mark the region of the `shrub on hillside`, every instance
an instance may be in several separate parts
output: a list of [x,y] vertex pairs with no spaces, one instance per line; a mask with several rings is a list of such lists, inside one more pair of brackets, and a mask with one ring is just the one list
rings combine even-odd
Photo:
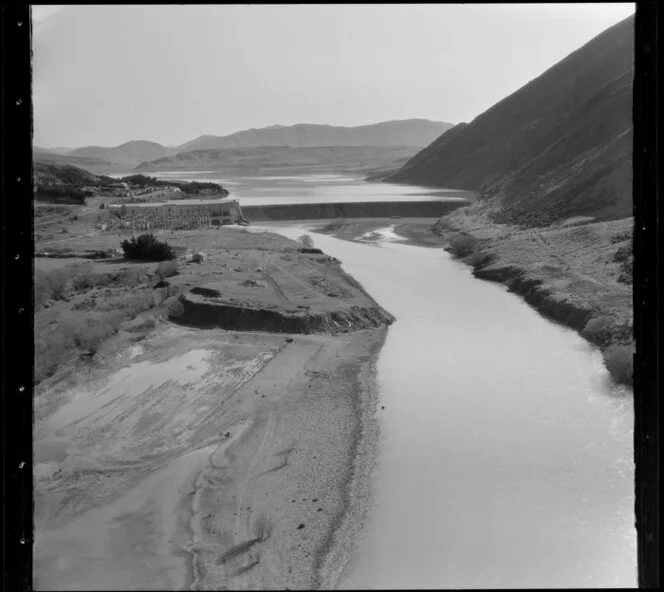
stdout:
[[628,260],[632,257],[633,253],[633,243],[631,240],[629,243],[618,248],[613,257],[614,262],[623,262]]
[[33,283],[34,289],[34,306],[35,310],[40,310],[50,295],[50,290],[47,284],[46,272],[42,270],[36,269]]
[[72,285],[75,291],[82,291],[92,289],[95,285],[95,276],[94,278],[92,267],[84,264],[76,267],[72,276]]
[[633,357],[634,351],[632,346],[626,345],[614,345],[604,350],[604,361],[606,366],[614,380],[620,384],[633,385]]
[[615,234],[611,239],[611,243],[615,243],[630,239],[633,237],[633,232],[630,230]]
[[85,353],[91,355],[97,352],[104,341],[116,333],[124,317],[122,313],[114,313],[101,316],[97,315],[93,316],[80,316],[70,321],[68,329],[73,337],[74,344]]
[[155,271],[155,276],[160,279],[163,279],[177,275],[179,274],[178,270],[177,263],[171,260],[162,262],[158,265]]
[[69,290],[71,276],[71,272],[66,269],[55,269],[46,273],[44,277],[45,287],[49,291],[50,297],[56,300],[63,300],[66,296]]
[[479,241],[470,235],[460,233],[453,236],[448,240],[453,254],[462,258],[472,254],[478,247]]
[[611,332],[613,324],[612,318],[608,316],[597,316],[591,318],[586,324],[581,334],[588,340],[597,344],[602,344],[611,338]]
[[131,240],[126,240],[121,243],[125,258],[149,261],[160,261],[171,260],[175,258],[175,253],[168,243],[160,241],[151,234],[143,234],[138,237],[132,237]]
[[473,269],[479,270],[484,268],[490,265],[495,262],[497,258],[494,254],[490,253],[486,253],[475,251],[470,254],[465,260],[465,262],[473,267]]
[[62,331],[43,333],[35,331],[34,384],[37,384],[51,376],[67,356],[71,355],[74,347],[74,342],[71,334]]

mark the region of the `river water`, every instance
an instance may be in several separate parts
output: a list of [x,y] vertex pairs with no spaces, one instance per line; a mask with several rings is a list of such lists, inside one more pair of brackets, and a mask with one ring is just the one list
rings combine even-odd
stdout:
[[[636,536],[634,525],[633,409],[632,392],[611,382],[599,352],[574,332],[546,320],[504,287],[477,279],[443,250],[405,245],[387,228],[378,243],[354,243],[310,232],[317,247],[342,260],[343,265],[396,320],[390,328],[378,361],[377,376],[380,396],[381,452],[373,483],[373,502],[357,552],[338,586],[342,588],[480,588],[634,587],[637,583]],[[220,182],[244,205],[275,203],[463,198],[463,192],[371,183],[339,175],[324,175],[224,178],[209,170],[157,173],[162,178]],[[304,227],[271,225],[267,228],[295,239],[306,232]]]
[[[343,261],[343,265],[397,321],[391,326],[377,366],[381,411],[381,452],[373,486],[373,503],[356,555],[339,585],[343,588],[371,588],[636,587],[636,535],[634,527],[633,409],[631,392],[611,383],[598,352],[574,332],[549,322],[501,285],[480,281],[444,251],[400,244],[388,230],[377,244],[357,244],[310,232],[316,246]],[[294,239],[304,233],[303,228],[269,227]]]

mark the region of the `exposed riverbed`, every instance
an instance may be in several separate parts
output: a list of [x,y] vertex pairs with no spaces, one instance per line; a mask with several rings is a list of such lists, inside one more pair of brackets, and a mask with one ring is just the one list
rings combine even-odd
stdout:
[[[636,543],[633,508],[632,393],[611,383],[599,353],[574,332],[548,322],[503,287],[477,280],[443,250],[415,247],[388,240],[367,246],[313,233],[315,246],[342,260],[345,270],[355,277],[379,303],[397,317],[379,357],[378,376],[382,422],[382,450],[374,483],[372,509],[355,557],[338,582],[342,588],[595,587],[636,585]],[[269,227],[292,238],[303,234],[303,228]]]

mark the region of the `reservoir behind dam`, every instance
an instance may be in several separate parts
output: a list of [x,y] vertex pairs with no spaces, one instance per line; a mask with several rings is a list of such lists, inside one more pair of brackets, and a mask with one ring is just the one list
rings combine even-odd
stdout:
[[[316,246],[337,259],[397,321],[390,328],[377,367],[381,447],[373,483],[372,502],[356,554],[336,582],[343,589],[370,588],[636,587],[636,532],[634,526],[633,409],[632,392],[611,382],[599,352],[574,332],[547,321],[501,285],[480,281],[442,250],[403,245],[391,239],[375,244],[353,243],[310,232]],[[296,239],[307,229],[266,224],[266,228]]]

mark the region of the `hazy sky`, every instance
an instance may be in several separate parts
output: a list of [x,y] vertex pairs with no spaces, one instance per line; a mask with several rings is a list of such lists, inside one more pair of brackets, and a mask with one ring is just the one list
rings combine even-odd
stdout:
[[393,119],[424,118],[452,122],[469,121],[610,26],[635,12],[633,3],[614,4],[392,5],[199,5],[33,6],[33,83],[35,144],[43,147],[95,145],[115,145],[135,138],[168,144],[178,144],[203,134],[223,135],[243,129],[279,124],[318,123],[352,126]]

